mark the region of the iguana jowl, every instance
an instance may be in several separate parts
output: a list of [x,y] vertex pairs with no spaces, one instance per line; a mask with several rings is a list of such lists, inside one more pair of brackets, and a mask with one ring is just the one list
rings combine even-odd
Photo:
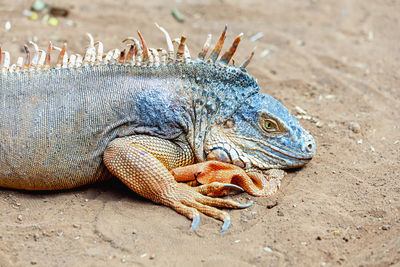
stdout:
[[[50,66],[51,43],[47,52],[39,49],[34,43],[35,52],[31,54],[26,45],[26,59],[19,58],[16,65],[10,65],[9,53],[0,49],[0,117],[0,186],[19,189],[34,190],[68,189],[106,179],[114,175],[135,192],[157,203],[167,205],[192,220],[192,229],[198,228],[200,212],[223,221],[222,231],[226,230],[230,223],[229,214],[214,207],[244,208],[252,204],[240,204],[232,200],[210,197],[224,195],[232,188],[242,188],[250,194],[257,196],[268,196],[278,189],[283,173],[280,169],[298,167],[307,163],[315,153],[315,144],[313,138],[288,111],[283,105],[269,95],[260,94],[258,84],[245,70],[250,58],[240,67],[228,65],[241,39],[240,34],[228,51],[218,60],[225,37],[226,27],[208,59],[204,59],[210,47],[211,34],[197,59],[192,62],[183,36],[178,42],[178,48],[175,56],[172,41],[166,31],[157,25],[166,37],[168,50],[148,48],[140,33],[141,44],[132,36],[126,40],[132,42],[127,52],[115,49],[103,55],[103,43],[91,41],[85,56],[67,54],[65,44],[61,50],[56,67]],[[193,187],[183,182],[194,181],[201,186]]]

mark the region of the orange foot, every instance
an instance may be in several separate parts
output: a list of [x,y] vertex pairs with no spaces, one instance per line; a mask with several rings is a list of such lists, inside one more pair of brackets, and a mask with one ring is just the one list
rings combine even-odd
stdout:
[[197,187],[197,191],[210,196],[220,196],[228,194],[230,189],[241,189],[254,196],[262,196],[266,197],[271,195],[279,189],[280,185],[280,181],[284,176],[284,170],[273,169],[262,172],[251,171],[247,172],[235,165],[217,161],[206,161],[204,162],[170,170],[177,182],[186,182],[195,181],[200,184],[202,184],[202,186]]

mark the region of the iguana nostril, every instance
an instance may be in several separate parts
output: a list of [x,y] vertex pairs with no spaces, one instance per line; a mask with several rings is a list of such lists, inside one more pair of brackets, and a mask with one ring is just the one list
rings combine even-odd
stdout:
[[313,145],[311,144],[313,143],[309,143],[306,148],[307,152],[312,152]]

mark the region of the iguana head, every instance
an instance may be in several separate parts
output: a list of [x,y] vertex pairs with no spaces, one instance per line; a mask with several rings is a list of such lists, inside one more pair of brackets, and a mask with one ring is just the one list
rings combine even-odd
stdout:
[[293,168],[302,166],[311,160],[315,153],[315,143],[313,138],[289,112],[279,101],[268,95],[260,94],[255,94],[246,100],[232,116],[224,123],[214,125],[210,130],[208,137],[206,138],[205,149],[207,160],[217,160],[232,163],[249,171],[258,170],[265,170],[273,168]]

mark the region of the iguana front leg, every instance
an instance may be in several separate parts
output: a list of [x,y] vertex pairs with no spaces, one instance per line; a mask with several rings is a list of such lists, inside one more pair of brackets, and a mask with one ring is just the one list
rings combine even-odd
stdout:
[[[228,194],[230,188],[224,187],[219,190],[217,190],[213,184],[217,183],[238,185],[238,186],[251,195],[256,196],[268,197],[274,193],[279,189],[281,180],[284,176],[284,170],[272,169],[262,173],[253,171],[254,172],[246,172],[241,168],[232,164],[212,160],[174,169],[171,172],[177,181],[187,181],[194,180],[203,185],[196,188],[197,190],[210,196],[220,196]],[[212,189],[208,190],[211,184]]]
[[194,190],[190,186],[176,181],[168,169],[182,165],[188,164],[193,160],[185,154],[184,149],[178,145],[166,140],[154,137],[146,136],[132,136],[134,137],[118,138],[114,140],[109,144],[104,153],[103,160],[106,166],[111,173],[118,178],[132,190],[140,195],[153,201],[170,207],[192,220],[192,224],[191,229],[197,229],[200,219],[199,212],[220,220],[224,222],[221,232],[225,231],[230,225],[230,216],[225,212],[212,207],[243,208],[250,206],[252,202],[244,205],[231,200],[218,199],[205,196]]

